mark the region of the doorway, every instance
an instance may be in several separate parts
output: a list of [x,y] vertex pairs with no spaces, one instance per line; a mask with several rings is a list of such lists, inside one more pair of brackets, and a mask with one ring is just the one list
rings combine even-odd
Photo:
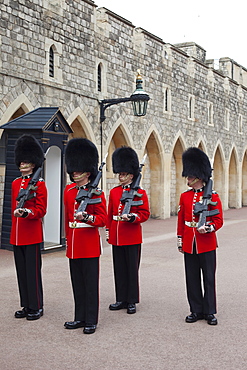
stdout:
[[48,192],[48,202],[47,213],[44,219],[44,249],[46,250],[52,248],[61,246],[60,242],[61,216],[61,150],[56,146],[52,146],[48,148],[46,153],[45,170],[44,176]]

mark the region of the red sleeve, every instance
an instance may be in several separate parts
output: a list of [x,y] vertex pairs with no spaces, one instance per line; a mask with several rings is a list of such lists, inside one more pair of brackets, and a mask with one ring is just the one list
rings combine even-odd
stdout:
[[109,194],[108,207],[107,217],[106,228],[109,229],[110,229],[111,224],[112,220],[113,212],[113,204],[112,197],[112,193],[111,190]]
[[180,199],[178,210],[177,228],[177,236],[183,236],[184,230],[184,209],[183,198],[183,194],[181,194]]
[[17,205],[16,199],[16,195],[17,197],[15,189],[16,187],[16,182],[14,181],[16,181],[15,179],[12,183],[11,199],[11,212],[12,210],[11,214],[13,218],[13,213],[16,208],[16,203]]
[[66,236],[68,235],[69,227],[69,216],[68,212],[67,195],[68,193],[67,188],[65,188],[64,193],[64,218],[65,232]]
[[219,214],[212,216],[211,217],[211,221],[208,223],[211,224],[214,226],[215,231],[219,230],[223,225],[223,217],[222,204],[218,194],[217,193],[213,193],[212,196],[212,202],[216,202],[216,205],[209,205],[209,210],[217,209],[219,210]]
[[31,214],[30,212],[27,217],[29,219],[39,219],[44,217],[46,213],[47,207],[47,189],[44,181],[38,181],[36,185],[37,186],[37,190],[35,190],[36,196],[30,200],[26,201],[24,207],[31,210]]
[[134,207],[136,206],[131,207],[131,211],[129,211],[137,216],[133,222],[134,223],[142,223],[148,220],[149,216],[150,216],[149,203],[147,195],[145,190],[142,189],[141,191],[139,190],[142,194],[142,197],[140,198],[136,197],[135,200],[137,200],[141,199],[143,202],[143,204],[139,206]]
[[96,227],[104,227],[106,224],[107,218],[106,205],[106,201],[105,197],[104,192],[102,192],[100,198],[101,198],[101,202],[92,206],[88,211],[89,214],[94,216],[94,222],[88,221],[86,222],[89,224]]

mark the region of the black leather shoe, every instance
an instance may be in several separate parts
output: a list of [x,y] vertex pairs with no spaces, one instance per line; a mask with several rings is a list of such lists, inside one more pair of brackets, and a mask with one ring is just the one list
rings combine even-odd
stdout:
[[25,307],[21,310],[19,310],[15,312],[15,318],[25,318],[30,310],[27,308]]
[[85,326],[85,322],[83,321],[71,321],[69,322],[65,322],[64,327],[67,329],[75,329],[80,328]]
[[30,309],[26,317],[27,320],[36,320],[40,318],[42,315],[43,317],[43,308],[42,308],[38,310],[34,310]]
[[217,318],[212,314],[208,314],[210,315],[205,315],[205,320],[207,320],[207,323],[210,325],[217,325],[218,321],[217,323]]
[[201,313],[192,313],[186,317],[185,321],[188,323],[193,323],[199,320],[204,319],[204,315]]
[[128,305],[127,302],[117,302],[113,304],[111,304],[109,305],[109,309],[112,310],[118,310],[122,309],[127,308]]
[[83,330],[84,334],[93,334],[96,330],[97,325],[96,327],[96,325],[86,324]]
[[129,303],[127,308],[127,312],[128,314],[132,314],[136,313],[136,304],[134,303]]

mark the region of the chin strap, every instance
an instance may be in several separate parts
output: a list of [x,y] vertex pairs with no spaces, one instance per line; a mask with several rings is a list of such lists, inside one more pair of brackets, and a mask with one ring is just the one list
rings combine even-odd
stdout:
[[199,178],[195,178],[189,185],[190,187],[195,184],[195,183],[199,181]]

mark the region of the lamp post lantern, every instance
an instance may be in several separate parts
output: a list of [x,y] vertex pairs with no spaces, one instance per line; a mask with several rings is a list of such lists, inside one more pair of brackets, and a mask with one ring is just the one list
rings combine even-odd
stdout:
[[104,122],[105,118],[105,110],[109,107],[120,103],[127,102],[131,101],[132,103],[133,108],[134,116],[144,116],[146,115],[147,107],[148,102],[150,99],[149,95],[144,91],[142,85],[143,81],[139,71],[138,72],[136,80],[136,89],[133,94],[129,97],[125,98],[106,99],[99,101],[100,107],[100,123]]
[[136,80],[136,88],[135,92],[131,95],[131,99],[134,115],[135,116],[145,116],[146,114],[148,102],[150,99],[149,95],[144,91],[142,86],[143,80],[138,70],[138,74]]
[[101,160],[103,157],[103,131],[102,124],[105,120],[106,119],[105,114],[105,110],[110,106],[131,101],[132,103],[133,110],[134,116],[144,116],[146,115],[147,107],[148,102],[150,99],[149,95],[144,91],[142,85],[143,81],[139,71],[138,72],[136,79],[136,89],[130,97],[122,98],[104,99],[99,101],[100,107],[100,112],[101,134]]

